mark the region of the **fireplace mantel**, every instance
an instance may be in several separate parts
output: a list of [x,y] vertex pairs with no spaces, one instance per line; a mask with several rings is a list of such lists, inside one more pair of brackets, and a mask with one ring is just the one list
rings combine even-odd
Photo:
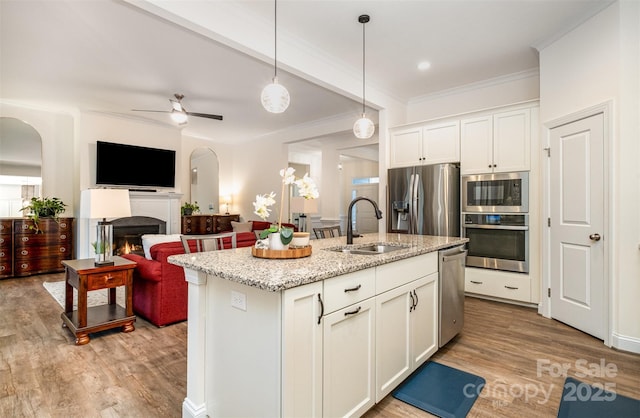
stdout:
[[[130,191],[131,216],[146,216],[156,218],[166,222],[167,234],[179,234],[181,229],[181,225],[180,202],[183,195],[178,193],[150,192]],[[90,243],[95,242],[97,219],[91,219],[83,218],[79,220],[79,229],[76,254],[79,254],[79,258],[89,258],[94,256]]]

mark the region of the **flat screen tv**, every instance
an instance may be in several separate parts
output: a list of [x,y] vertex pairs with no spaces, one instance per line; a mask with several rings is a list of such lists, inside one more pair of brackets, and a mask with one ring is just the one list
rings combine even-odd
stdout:
[[176,154],[175,150],[169,150],[97,141],[96,164],[96,184],[107,185],[135,186],[146,187],[162,187],[171,188],[175,187],[175,166]]

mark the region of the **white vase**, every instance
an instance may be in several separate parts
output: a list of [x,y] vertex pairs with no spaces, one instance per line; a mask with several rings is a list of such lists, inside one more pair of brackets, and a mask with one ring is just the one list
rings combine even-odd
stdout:
[[281,242],[280,234],[279,232],[269,233],[269,249],[274,250],[284,250],[288,249],[289,245],[290,244],[286,244],[286,245]]

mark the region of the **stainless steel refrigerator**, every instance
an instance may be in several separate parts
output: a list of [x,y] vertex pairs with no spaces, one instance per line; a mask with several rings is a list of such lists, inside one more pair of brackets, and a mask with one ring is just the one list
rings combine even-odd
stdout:
[[401,168],[388,169],[388,184],[387,231],[394,233],[446,236],[460,236],[460,170],[458,164],[449,163]]

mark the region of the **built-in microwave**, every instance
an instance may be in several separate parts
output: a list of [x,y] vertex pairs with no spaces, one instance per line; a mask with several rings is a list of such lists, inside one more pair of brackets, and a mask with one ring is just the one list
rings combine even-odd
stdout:
[[496,173],[490,174],[468,175],[463,176],[461,184],[462,190],[462,212],[503,213],[527,213],[529,200],[528,198],[529,182],[528,172],[513,172],[509,173]]

